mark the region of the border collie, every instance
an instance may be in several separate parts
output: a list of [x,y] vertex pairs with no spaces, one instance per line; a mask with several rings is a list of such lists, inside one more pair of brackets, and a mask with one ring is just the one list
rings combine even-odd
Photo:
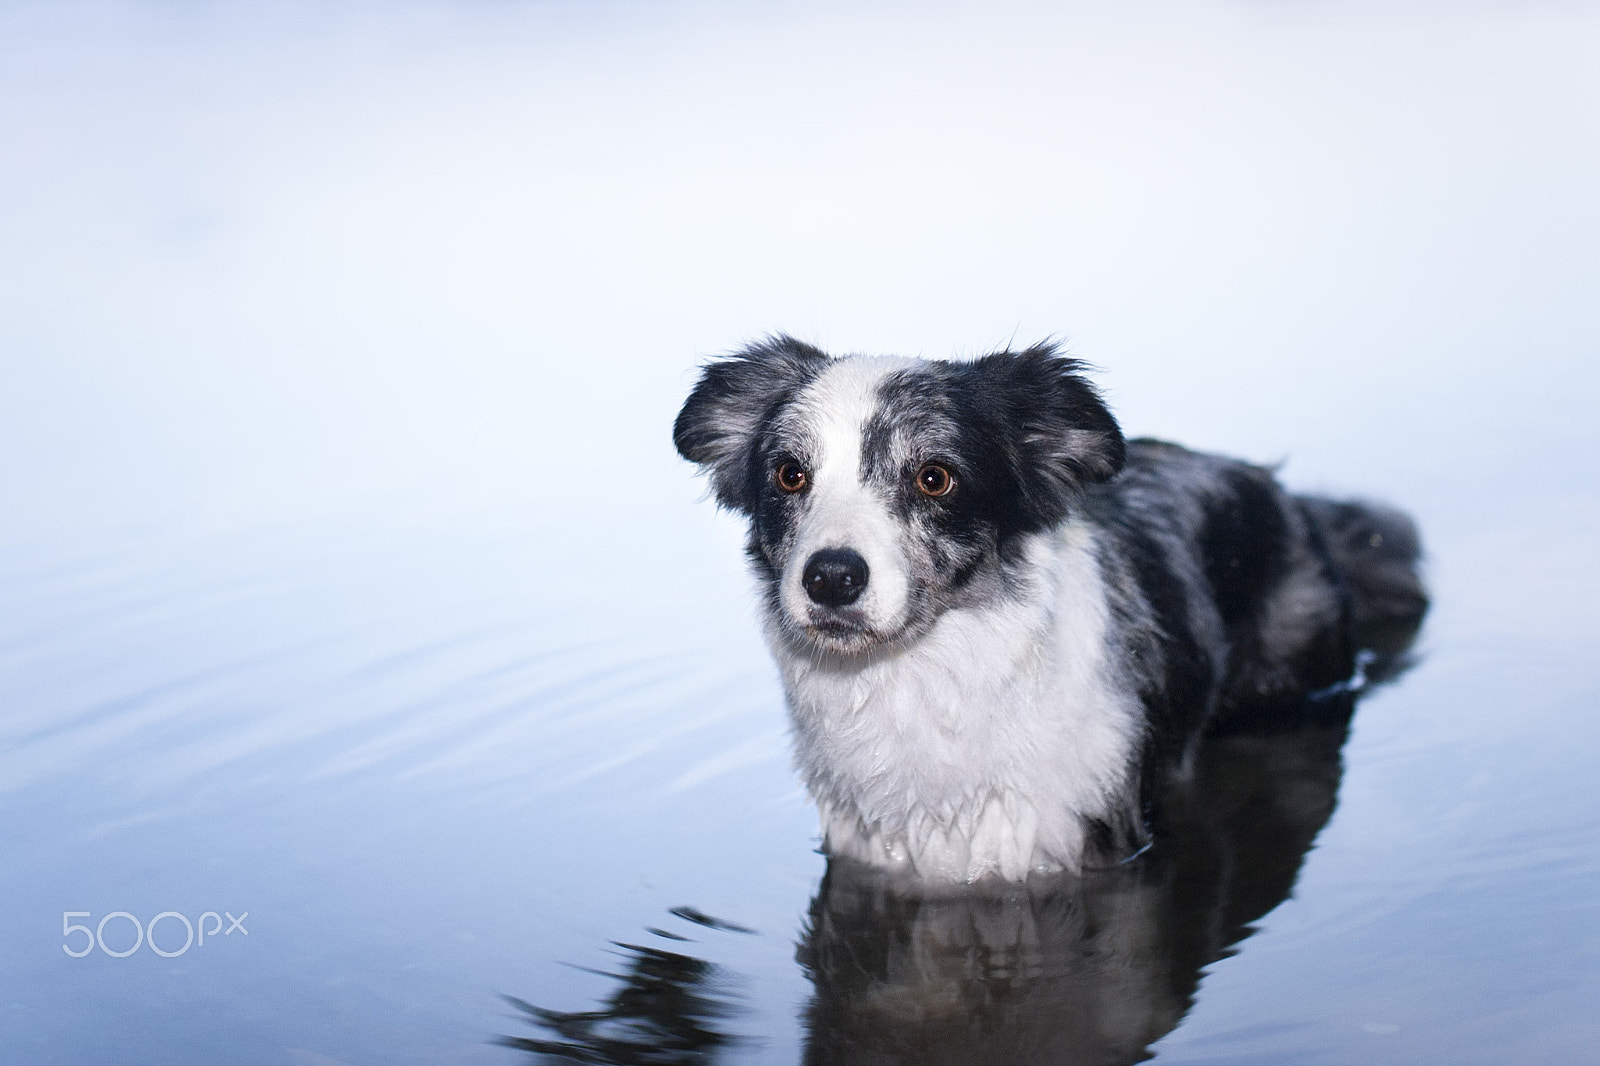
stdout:
[[1023,880],[1033,871],[1075,871],[1122,861],[1148,843],[1161,787],[1183,772],[1201,735],[1234,723],[1283,715],[1359,673],[1356,634],[1387,619],[1418,618],[1427,603],[1417,574],[1418,540],[1410,520],[1389,508],[1287,494],[1264,468],[1151,440],[1126,441],[1080,364],[1047,344],[963,362],[860,356],[835,357],[781,334],[706,366],[673,427],[678,452],[705,470],[718,503],[750,518],[747,554],[763,595],[766,636],[783,678],[800,772],[819,808],[827,853],[908,872],[921,883]]

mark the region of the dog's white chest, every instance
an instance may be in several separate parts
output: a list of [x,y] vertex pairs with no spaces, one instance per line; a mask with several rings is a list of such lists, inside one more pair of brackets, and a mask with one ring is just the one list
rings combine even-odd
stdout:
[[1125,785],[1140,714],[1107,661],[1107,599],[1087,528],[1070,524],[1029,544],[1029,583],[1009,599],[978,609],[949,611],[910,645],[861,659],[817,659],[773,643],[789,699],[800,770],[820,808],[829,851],[879,865],[906,867],[929,879],[970,881],[992,872],[1016,880],[1034,869],[1078,869],[1084,846],[1084,820],[1104,815]]

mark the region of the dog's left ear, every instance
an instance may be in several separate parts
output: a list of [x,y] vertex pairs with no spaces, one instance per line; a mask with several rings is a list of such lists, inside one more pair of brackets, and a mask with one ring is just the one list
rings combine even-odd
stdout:
[[1000,352],[969,363],[998,432],[1007,440],[1011,473],[1029,524],[1048,527],[1062,520],[1085,485],[1109,479],[1121,470],[1125,460],[1125,440],[1117,423],[1092,384],[1083,375],[1084,363],[1057,355],[1053,344],[1040,344],[1019,352]]
[[749,514],[754,508],[758,486],[765,484],[764,472],[757,472],[752,453],[760,429],[772,418],[782,400],[818,373],[831,359],[817,348],[781,334],[748,347],[730,357],[707,365],[674,423],[674,443],[680,455],[707,470],[715,497],[722,506]]

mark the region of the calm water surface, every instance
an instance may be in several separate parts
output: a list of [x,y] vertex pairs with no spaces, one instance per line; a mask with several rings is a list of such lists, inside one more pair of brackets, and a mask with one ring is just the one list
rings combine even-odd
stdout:
[[[1392,1064],[1600,1063],[1600,682],[1600,491],[1594,473],[1600,267],[1600,17],[1582,5],[1053,5],[391,4],[318,5],[6,4],[0,11],[0,1063],[313,1065],[534,1062],[1102,1062]],[[965,355],[1066,330],[1128,428],[1283,466],[1292,487],[1389,498],[1419,519],[1434,602],[1408,670],[1363,697],[1350,727],[1231,739],[1206,750],[1177,832],[1135,863],[1091,878],[917,902],[818,854],[814,815],[790,770],[780,692],[754,623],[735,522],[712,511],[668,437],[697,360],[776,328],[840,349]]]
[[[1147,1044],[1169,1061],[1420,1062],[1591,1061],[1600,966],[1595,950],[1594,683],[1579,646],[1546,632],[1518,640],[1462,615],[1470,567],[1435,565],[1436,609],[1411,672],[1361,702],[1348,744],[1338,729],[1230,740],[1209,749],[1182,833],[1128,868],[1075,884],[916,903],[817,855],[812,816],[787,767],[779,692],[744,611],[736,565],[710,567],[716,596],[695,587],[694,565],[641,584],[604,574],[614,556],[567,543],[549,530],[439,533],[344,529],[13,561],[5,585],[4,1014],[8,1042],[22,1062],[510,1062],[534,1049],[585,1047],[597,1061],[797,1061],[981,1061],[982,1054],[1054,1061],[1135,1061]],[[213,934],[174,957],[187,939],[182,918],[167,917],[136,952],[133,923],[112,918],[87,956],[88,933],[62,934],[64,921],[92,925],[120,910],[141,921],[175,911]],[[201,914],[249,916],[226,936]],[[629,1058],[632,1046],[681,1049],[658,1059]],[[1524,604],[1479,603],[1516,616]]]

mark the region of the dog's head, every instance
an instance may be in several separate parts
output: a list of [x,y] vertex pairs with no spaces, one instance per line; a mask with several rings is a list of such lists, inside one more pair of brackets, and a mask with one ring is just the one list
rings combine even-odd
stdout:
[[707,366],[675,422],[674,437],[678,452],[707,471],[718,503],[751,517],[748,552],[783,638],[816,650],[853,655],[926,632],[943,611],[997,594],[1006,561],[1020,537],[1054,527],[1070,514],[1085,485],[1114,476],[1124,460],[1121,430],[1074,360],[1058,356],[1050,344],[962,363],[862,356],[832,358],[811,346],[781,335]]

